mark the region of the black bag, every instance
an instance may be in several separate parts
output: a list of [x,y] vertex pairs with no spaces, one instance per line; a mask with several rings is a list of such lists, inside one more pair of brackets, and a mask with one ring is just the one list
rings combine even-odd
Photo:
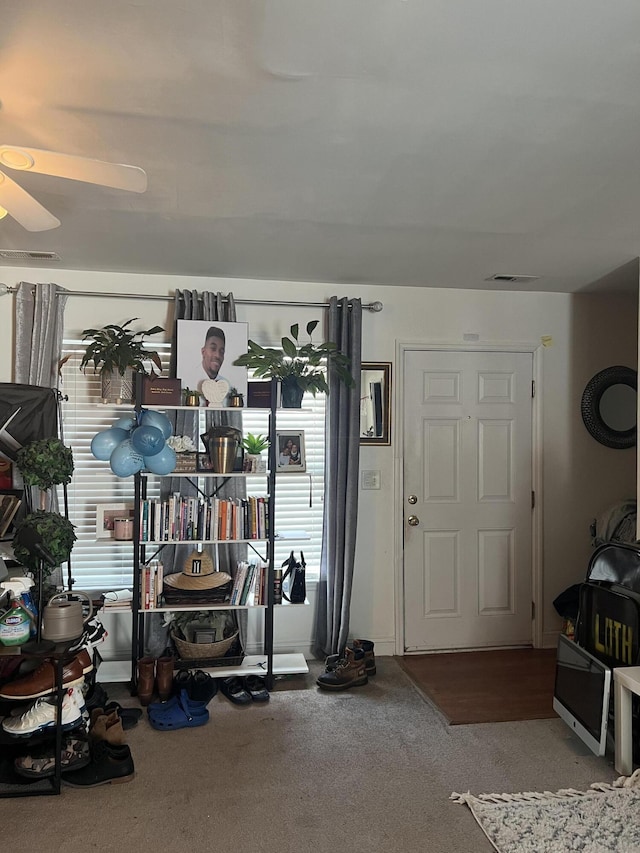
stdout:
[[[281,565],[287,567],[282,577],[283,589],[282,595],[288,601],[293,604],[301,604],[305,602],[306,596],[306,586],[305,573],[306,565],[302,551],[301,554],[301,561],[297,562],[292,550],[289,558]],[[284,592],[284,581],[289,576],[288,595]]]

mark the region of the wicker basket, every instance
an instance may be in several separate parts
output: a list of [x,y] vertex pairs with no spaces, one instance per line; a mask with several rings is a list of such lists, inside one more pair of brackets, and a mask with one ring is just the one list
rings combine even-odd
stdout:
[[220,641],[212,643],[190,643],[176,636],[174,632],[171,633],[171,637],[177,648],[180,658],[185,659],[195,659],[218,658],[224,656],[231,647],[238,636],[237,630],[233,635]]

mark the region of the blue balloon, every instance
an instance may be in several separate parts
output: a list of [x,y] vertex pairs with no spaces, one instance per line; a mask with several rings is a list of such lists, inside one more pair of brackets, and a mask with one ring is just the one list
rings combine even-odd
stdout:
[[125,430],[128,432],[134,428],[136,424],[136,419],[134,415],[128,415],[119,418],[113,423],[112,428],[117,428]]
[[146,410],[141,417],[141,425],[156,427],[161,431],[165,440],[169,438],[172,434],[173,429],[170,420],[163,413],[153,410]]
[[142,425],[133,430],[131,437],[132,445],[135,451],[146,457],[154,456],[160,452],[165,444],[165,439],[160,429],[154,426]]
[[95,458],[102,461],[108,461],[116,447],[128,437],[128,432],[123,429],[111,427],[110,429],[97,433],[92,440],[91,445],[91,451]]
[[134,450],[130,439],[126,439],[115,448],[110,458],[110,466],[113,473],[117,476],[122,478],[131,476],[141,470],[145,464],[142,456]]
[[165,444],[159,453],[152,456],[144,456],[144,464],[145,468],[152,473],[163,476],[169,474],[175,470],[177,460],[176,453],[169,445]]

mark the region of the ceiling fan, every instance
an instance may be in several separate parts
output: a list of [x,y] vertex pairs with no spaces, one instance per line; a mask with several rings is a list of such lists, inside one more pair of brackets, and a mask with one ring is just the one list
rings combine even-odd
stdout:
[[[45,150],[4,145],[0,145],[0,166],[20,171],[27,171],[75,180],[128,191],[142,193],[147,189],[147,176],[143,169],[135,166],[119,164]],[[0,206],[27,230],[32,232],[49,230],[60,226],[60,221],[17,183],[0,170]]]

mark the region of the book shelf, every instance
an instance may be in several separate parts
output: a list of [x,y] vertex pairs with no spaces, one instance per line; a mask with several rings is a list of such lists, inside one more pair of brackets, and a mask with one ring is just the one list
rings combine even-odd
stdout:
[[[132,693],[137,689],[137,661],[144,656],[144,630],[146,615],[154,613],[202,611],[238,611],[261,610],[264,614],[263,649],[261,654],[245,655],[241,663],[231,659],[229,666],[224,665],[206,666],[197,659],[179,661],[178,668],[204,669],[214,677],[243,676],[253,673],[265,677],[267,686],[272,687],[274,676],[309,672],[303,653],[273,654],[274,609],[275,605],[274,596],[274,541],[292,541],[309,538],[305,530],[285,532],[278,536],[275,531],[275,482],[277,463],[276,418],[276,382],[272,380],[271,394],[272,406],[268,411],[269,460],[266,474],[247,472],[214,473],[209,471],[175,472],[162,476],[143,471],[134,476],[134,576],[133,583],[131,677]],[[266,538],[230,538],[142,540],[141,535],[141,507],[147,493],[147,485],[152,477],[190,480],[196,487],[199,480],[207,481],[262,476],[266,477]],[[159,604],[145,608],[141,599],[141,584],[142,568],[147,561],[146,549],[153,550],[180,544],[185,545],[213,545],[217,553],[218,546],[245,544],[251,547],[261,545],[266,548],[264,598],[260,604],[231,604],[227,602],[199,602],[191,604]],[[211,412],[207,407],[161,406],[146,405],[142,408],[167,412],[186,410],[193,413]],[[242,407],[222,410],[242,415]],[[149,559],[161,558],[161,550]]]

